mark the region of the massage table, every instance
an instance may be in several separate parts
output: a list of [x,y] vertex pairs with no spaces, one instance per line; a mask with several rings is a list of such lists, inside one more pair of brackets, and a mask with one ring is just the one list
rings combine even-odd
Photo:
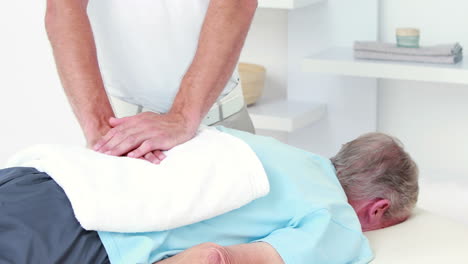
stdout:
[[468,264],[468,227],[462,224],[419,208],[416,208],[410,218],[406,221],[398,225],[379,230],[367,232],[365,234],[370,242],[375,254],[375,258],[370,264],[445,264]]

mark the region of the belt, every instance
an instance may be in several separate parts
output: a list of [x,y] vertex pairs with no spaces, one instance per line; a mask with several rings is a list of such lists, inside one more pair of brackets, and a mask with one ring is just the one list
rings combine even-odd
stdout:
[[229,93],[214,104],[206,115],[201,124],[207,125],[211,125],[218,122],[223,120],[239,112],[243,108],[245,104],[242,89],[240,81],[237,86]]

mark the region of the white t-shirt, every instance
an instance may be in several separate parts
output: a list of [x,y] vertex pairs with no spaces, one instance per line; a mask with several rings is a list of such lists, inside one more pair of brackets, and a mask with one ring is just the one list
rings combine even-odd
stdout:
[[[88,13],[92,26],[97,49],[99,65],[107,92],[111,95],[133,104],[139,105],[154,111],[163,113],[169,110],[178,91],[182,79],[192,61],[195,54],[201,29],[210,0],[90,0],[88,9]],[[221,97],[230,92],[238,83],[238,75],[235,71],[221,95]]]

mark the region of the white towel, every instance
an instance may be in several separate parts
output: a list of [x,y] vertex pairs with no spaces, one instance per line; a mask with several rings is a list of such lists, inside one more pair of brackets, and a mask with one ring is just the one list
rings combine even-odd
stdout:
[[9,160],[7,167],[33,167],[50,175],[64,190],[72,205],[76,217],[82,226],[88,230],[123,232],[145,232],[171,229],[208,219],[238,208],[269,193],[269,183],[261,163],[251,148],[244,141],[212,128],[206,128],[199,131],[195,138],[166,152],[167,158],[158,166],[142,160],[104,155],[85,148],[53,145],[36,145],[17,154]]

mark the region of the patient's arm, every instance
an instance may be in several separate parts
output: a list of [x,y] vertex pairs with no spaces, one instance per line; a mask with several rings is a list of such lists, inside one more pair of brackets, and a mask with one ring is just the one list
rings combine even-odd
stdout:
[[175,256],[156,263],[159,264],[284,264],[284,263],[281,257],[273,247],[267,243],[263,242],[256,242],[258,243],[243,244],[225,247],[211,243],[205,243],[191,248]]

